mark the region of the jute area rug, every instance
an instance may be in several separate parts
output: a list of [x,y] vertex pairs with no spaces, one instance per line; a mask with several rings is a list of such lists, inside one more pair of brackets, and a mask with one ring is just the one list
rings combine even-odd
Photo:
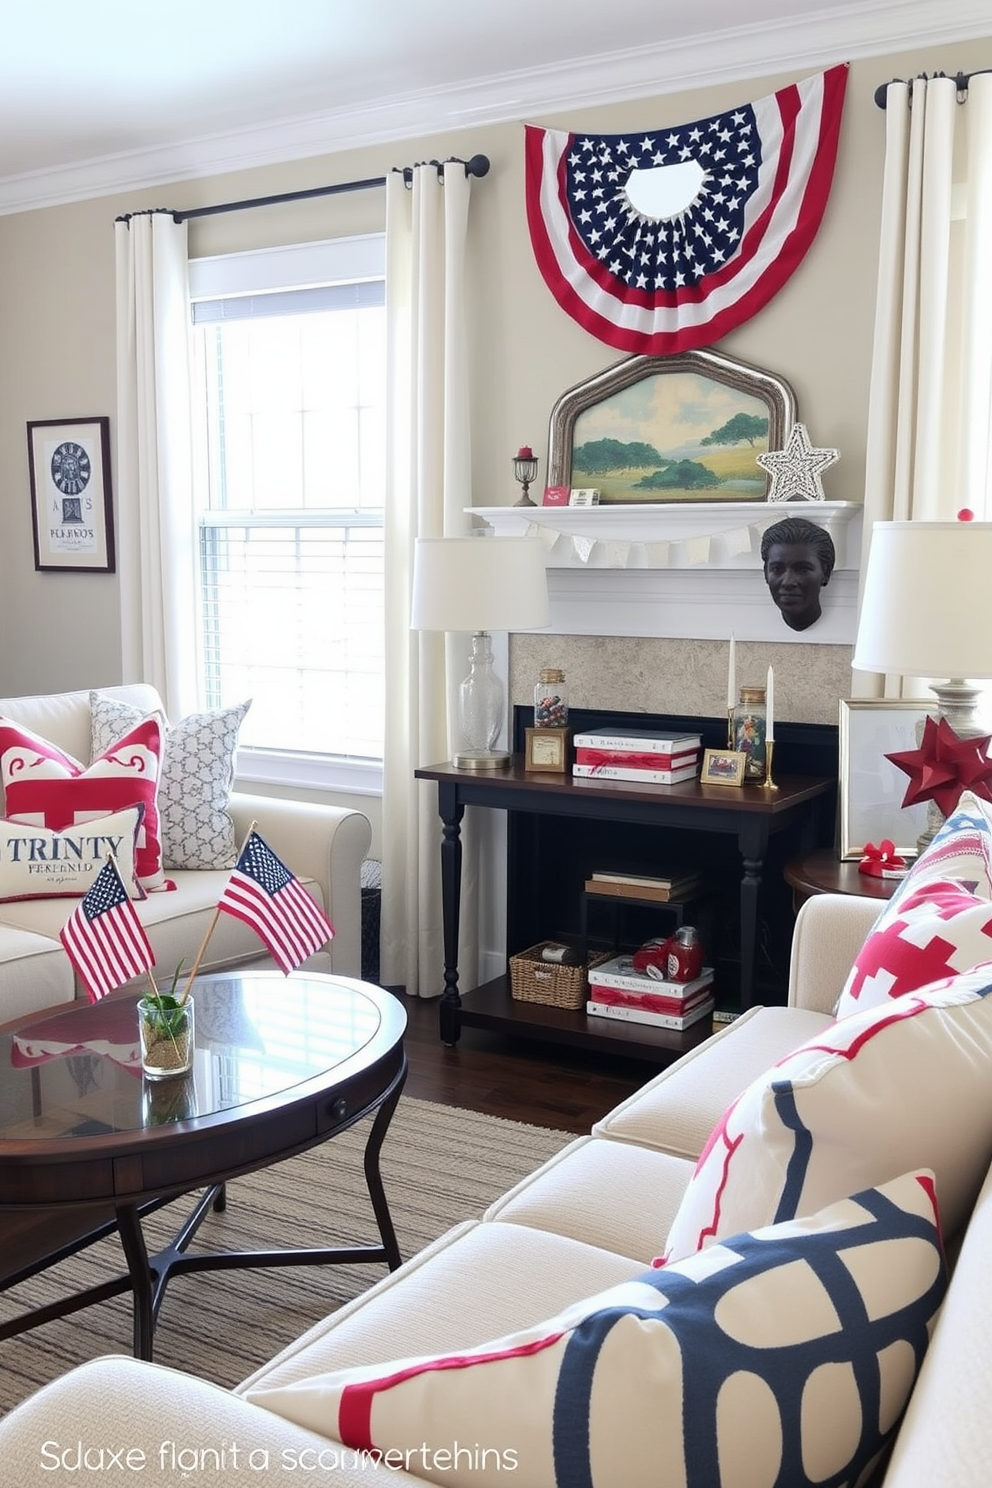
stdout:
[[[387,1274],[385,1263],[216,1272],[175,1277],[167,1290],[155,1335],[155,1362],[191,1371],[225,1387],[236,1383],[316,1321]],[[457,1221],[479,1216],[486,1205],[573,1139],[568,1134],[402,1097],[381,1153],[383,1178],[403,1258],[409,1258]],[[227,1211],[208,1216],[192,1248],[221,1249],[377,1243],[378,1236],[360,1162],[368,1121],[311,1151],[229,1184]],[[0,1344],[0,1413],[8,1410],[33,1390],[81,1362],[105,1353],[131,1353],[131,1298],[126,1294]],[[111,1236],[56,1268],[0,1296],[0,1316],[5,1319],[123,1271],[119,1240]],[[145,1221],[150,1251],[171,1236],[191,1205],[185,1197]]]

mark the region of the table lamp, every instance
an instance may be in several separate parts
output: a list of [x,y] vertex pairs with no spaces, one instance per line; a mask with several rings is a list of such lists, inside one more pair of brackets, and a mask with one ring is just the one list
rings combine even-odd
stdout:
[[992,677],[992,523],[962,520],[939,522],[913,521],[877,522],[873,525],[852,667],[860,670],[928,678],[937,698],[937,718],[944,718],[960,739],[983,734],[977,711],[981,691],[973,681]]
[[459,768],[483,770],[509,766],[512,755],[494,748],[505,718],[505,687],[494,671],[490,631],[529,630],[550,624],[544,545],[538,538],[483,536],[418,539],[415,546],[411,627],[416,630],[473,633],[470,671],[460,686],[458,714],[461,740],[452,762]]

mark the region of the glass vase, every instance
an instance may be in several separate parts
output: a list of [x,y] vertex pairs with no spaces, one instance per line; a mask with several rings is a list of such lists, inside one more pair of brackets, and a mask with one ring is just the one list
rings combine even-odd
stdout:
[[181,1002],[167,994],[157,998],[142,998],[137,1005],[139,1032],[143,1074],[150,1079],[157,1080],[185,1074],[192,1069],[195,1049],[194,1026],[194,1004],[191,998]]
[[745,781],[761,782],[765,779],[766,761],[766,717],[765,688],[741,688],[739,701],[733,711],[733,749],[745,753]]

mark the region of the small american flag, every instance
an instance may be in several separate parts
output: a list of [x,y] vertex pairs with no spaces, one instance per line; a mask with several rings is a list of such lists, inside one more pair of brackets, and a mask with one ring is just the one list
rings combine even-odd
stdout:
[[61,931],[60,938],[73,965],[85,984],[91,1002],[98,1001],[133,977],[155,965],[154,954],[113,859],[109,859]]
[[265,943],[284,972],[288,974],[333,937],[334,931],[330,922],[311,896],[257,833],[252,830],[247,839],[218,905],[219,909],[243,921],[251,927]]

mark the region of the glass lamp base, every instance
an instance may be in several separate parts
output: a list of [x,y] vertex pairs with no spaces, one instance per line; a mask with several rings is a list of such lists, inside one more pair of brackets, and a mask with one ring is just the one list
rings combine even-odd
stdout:
[[464,750],[455,754],[452,763],[456,768],[470,770],[488,770],[508,768],[513,757],[505,751],[485,750]]

